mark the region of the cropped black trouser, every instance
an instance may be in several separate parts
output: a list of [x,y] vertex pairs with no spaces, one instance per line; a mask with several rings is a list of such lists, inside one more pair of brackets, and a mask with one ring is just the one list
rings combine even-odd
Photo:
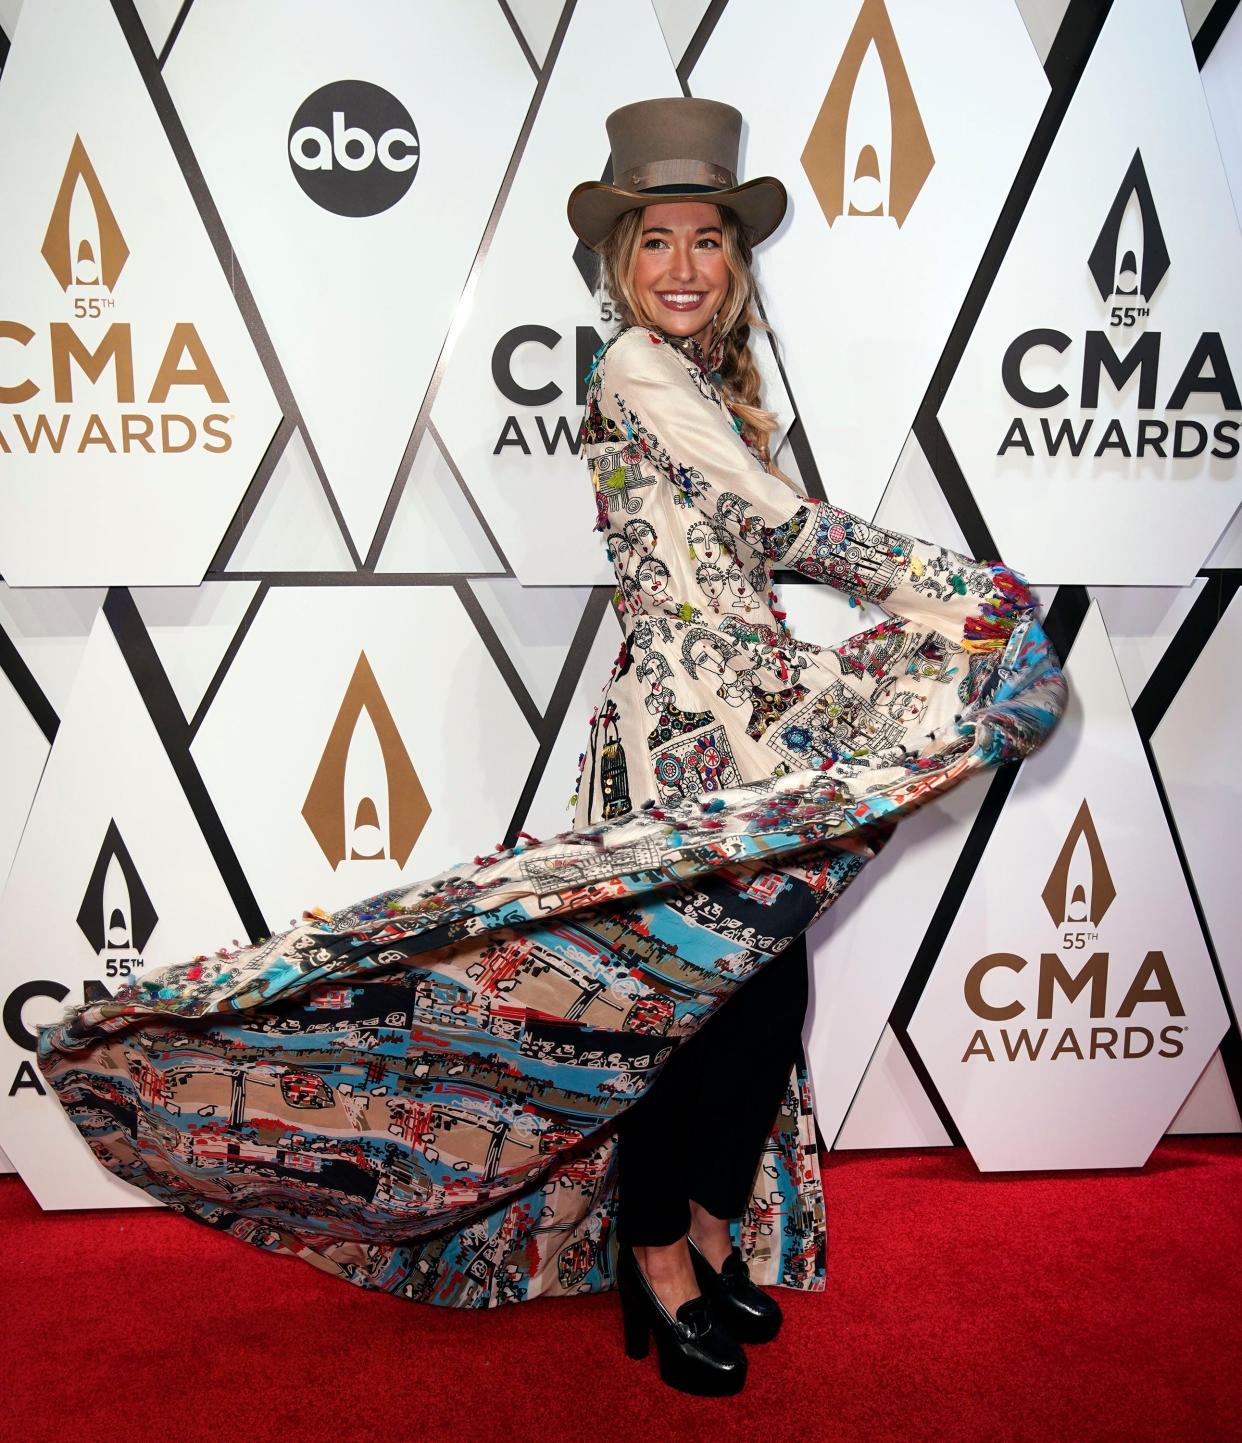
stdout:
[[761,1155],[799,1050],[808,997],[808,962],[805,932],[726,999],[693,1035],[679,1043],[649,1091],[618,1118],[618,1240],[638,1247],[668,1245],[687,1233],[691,1199],[718,1218],[735,1219],[745,1210]]

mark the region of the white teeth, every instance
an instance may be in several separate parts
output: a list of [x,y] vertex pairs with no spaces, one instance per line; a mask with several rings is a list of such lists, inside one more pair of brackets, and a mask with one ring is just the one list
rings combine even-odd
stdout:
[[705,293],[658,293],[661,299],[667,301],[675,303],[688,303],[700,301]]

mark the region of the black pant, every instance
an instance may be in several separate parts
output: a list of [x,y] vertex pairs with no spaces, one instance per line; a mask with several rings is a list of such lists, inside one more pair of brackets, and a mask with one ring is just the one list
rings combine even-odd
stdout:
[[805,932],[728,997],[692,1036],[680,1042],[649,1091],[618,1118],[618,1240],[631,1245],[656,1246],[674,1243],[689,1230],[691,1198],[717,1218],[740,1218],[748,1201],[759,1161],[798,1053],[808,998],[808,965]]

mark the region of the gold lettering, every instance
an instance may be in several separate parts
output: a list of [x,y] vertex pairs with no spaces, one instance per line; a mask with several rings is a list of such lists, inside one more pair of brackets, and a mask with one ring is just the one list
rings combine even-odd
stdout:
[[92,413],[89,417],[80,439],[77,450],[80,455],[89,445],[101,444],[111,453],[115,454],[116,449],[101,417],[96,413]]
[[40,435],[46,435],[53,452],[58,455],[64,442],[69,417],[67,413],[58,418],[60,426],[54,436],[51,429],[49,418],[42,413],[37,416],[32,434],[27,428],[26,422],[20,414],[14,413],[14,421],[29,454],[38,449]]
[[128,323],[113,323],[93,352],[66,322],[52,322],[50,326],[54,395],[58,403],[71,404],[74,399],[70,365],[75,361],[89,381],[96,384],[107,365],[115,361],[117,403],[131,403],[135,400],[131,329]]
[[[227,403],[229,398],[222,385],[200,337],[192,323],[183,322],[175,324],[149,396],[150,403],[162,403],[167,400],[169,391],[173,385],[198,385],[205,389],[210,400],[217,404]],[[182,355],[188,351],[192,365],[183,369],[178,364]]]
[[[124,452],[129,453],[135,444],[139,444],[148,454],[154,454],[155,450],[149,439],[153,430],[153,422],[151,417],[140,413],[124,413],[121,418],[122,428],[122,441]],[[136,430],[138,434],[132,434]]]
[[[1154,950],[1148,952],[1116,1013],[1119,1018],[1131,1016],[1136,1003],[1143,1001],[1162,1002],[1171,1016],[1184,1016],[1185,1012],[1163,952]],[[1150,989],[1147,985],[1149,979],[1155,979],[1155,986]]]
[[1108,960],[1108,953],[1094,953],[1084,964],[1077,974],[1071,974],[1062,959],[1055,953],[1042,953],[1040,963],[1037,1015],[1043,1020],[1052,1016],[1054,986],[1059,987],[1069,1002],[1073,1002],[1090,982],[1091,987],[1090,1000],[1090,1015],[1094,1018],[1103,1016],[1105,1012]]
[[995,1058],[982,1029],[978,1029],[973,1035],[961,1061],[966,1062],[973,1056],[982,1055],[990,1062],[994,1062]]
[[[28,379],[13,386],[0,386],[0,402],[7,404],[18,404],[29,399],[38,393],[39,388],[32,380]],[[0,339],[14,340],[23,346],[27,345],[34,336],[34,331],[21,323],[10,321],[0,321]]]
[[994,953],[979,959],[968,971],[964,984],[965,1000],[973,1013],[988,1020],[999,1021],[1008,1020],[1020,1014],[1024,1009],[1022,1003],[1016,1002],[1001,1006],[994,1006],[986,1002],[982,995],[982,983],[986,973],[995,968],[1007,968],[1017,973],[1026,966],[1026,959],[1014,954]]

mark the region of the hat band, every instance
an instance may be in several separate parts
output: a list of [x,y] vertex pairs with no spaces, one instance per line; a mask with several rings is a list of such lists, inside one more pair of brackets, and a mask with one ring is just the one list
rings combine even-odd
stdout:
[[708,190],[733,188],[738,184],[734,171],[699,159],[665,159],[635,166],[614,176],[614,183],[622,189],[648,191],[675,186]]

